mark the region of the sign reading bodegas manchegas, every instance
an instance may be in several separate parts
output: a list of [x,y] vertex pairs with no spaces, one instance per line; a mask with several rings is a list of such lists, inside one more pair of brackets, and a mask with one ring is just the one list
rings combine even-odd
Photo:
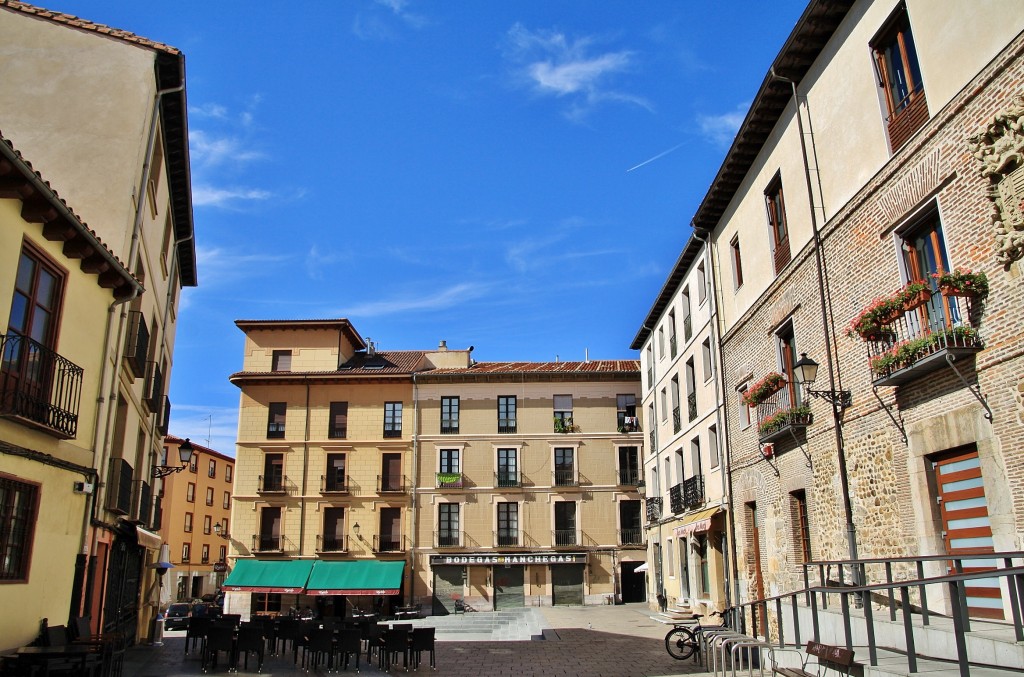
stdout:
[[499,554],[489,553],[487,554],[452,555],[435,555],[430,557],[430,566],[445,565],[514,565],[537,564],[586,564],[587,554],[571,553],[545,553]]

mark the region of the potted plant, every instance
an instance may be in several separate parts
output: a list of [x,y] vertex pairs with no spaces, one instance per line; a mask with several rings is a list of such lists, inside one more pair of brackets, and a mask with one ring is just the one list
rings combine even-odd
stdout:
[[945,296],[956,296],[978,298],[985,298],[988,293],[988,282],[986,274],[982,272],[975,273],[966,269],[959,268],[951,272],[935,273],[931,275],[936,281],[940,291]]
[[759,381],[754,384],[747,389],[742,396],[742,400],[747,406],[752,407],[756,406],[783,387],[787,382],[784,376],[776,372],[770,372]]
[[847,329],[846,335],[850,337],[858,335],[865,340],[882,340],[878,337],[887,335],[887,326],[897,318],[904,310],[904,304],[901,294],[890,296],[877,297],[853,319]]
[[910,311],[923,305],[929,301],[931,294],[931,290],[927,283],[923,282],[910,282],[898,293],[904,311]]
[[812,419],[812,413],[809,405],[801,405],[799,406],[780,410],[759,422],[758,427],[759,433],[762,437],[778,431],[790,425],[797,425],[810,424]]

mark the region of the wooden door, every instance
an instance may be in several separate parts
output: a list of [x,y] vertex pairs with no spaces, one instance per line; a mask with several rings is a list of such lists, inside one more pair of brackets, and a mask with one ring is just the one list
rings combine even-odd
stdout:
[[[752,563],[753,569],[755,598],[762,601],[765,597],[761,555],[760,537],[758,525],[756,503],[748,503],[748,525],[750,536],[751,551],[748,555],[748,561]],[[764,636],[767,631],[765,615],[762,609],[758,608],[758,614],[759,633]]]
[[[947,454],[932,460],[941,511],[944,543],[948,554],[981,554],[995,552],[979,457],[976,448],[971,447]],[[1004,618],[998,578],[974,579],[966,589],[967,604],[970,616],[999,619]],[[995,560],[977,559],[964,561],[964,572],[985,571],[995,568]]]

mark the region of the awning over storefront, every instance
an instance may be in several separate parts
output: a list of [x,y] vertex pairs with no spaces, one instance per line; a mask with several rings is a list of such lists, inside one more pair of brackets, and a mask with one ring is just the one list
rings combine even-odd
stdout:
[[222,586],[225,591],[242,591],[272,593],[300,593],[304,591],[314,564],[313,560],[265,561],[260,560],[239,559],[235,564],[234,569]]
[[365,561],[317,561],[307,584],[307,593],[313,595],[397,595],[401,587],[405,561],[377,561],[367,560]]
[[641,572],[647,572],[649,568],[647,562],[644,562],[644,563],[634,569],[633,571],[638,573]]
[[136,531],[137,540],[139,544],[149,549],[159,550],[163,542],[161,536],[158,534],[137,526]]
[[718,506],[710,508],[693,513],[684,517],[681,525],[674,528],[673,532],[676,537],[687,537],[695,533],[701,533],[710,530],[712,518],[722,509]]

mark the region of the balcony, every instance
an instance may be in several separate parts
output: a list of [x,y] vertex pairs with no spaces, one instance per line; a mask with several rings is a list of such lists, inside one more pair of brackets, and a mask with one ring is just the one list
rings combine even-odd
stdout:
[[463,474],[460,472],[438,472],[436,475],[436,488],[443,489],[463,489]]
[[286,493],[286,487],[289,477],[274,474],[272,475],[259,475],[257,493],[262,494],[282,494]]
[[683,319],[684,336],[684,340],[688,342],[692,336],[692,324],[691,317],[688,313]]
[[767,396],[757,404],[756,413],[758,424],[758,434],[760,442],[767,442],[793,434],[804,429],[813,422],[813,415],[808,404],[794,403],[795,393],[791,388],[784,385],[781,389]]
[[882,329],[870,340],[866,340],[869,366],[875,386],[899,386],[946,367],[950,362],[975,354],[986,346],[976,327],[976,317],[980,308],[977,301],[971,298],[933,294],[927,303],[905,313]]
[[579,547],[579,539],[576,529],[556,529],[552,531],[552,545],[555,547]]
[[252,552],[257,553],[284,553],[284,535],[258,534],[252,535]]
[[407,492],[407,477],[400,475],[377,475],[377,491],[382,494],[387,493],[396,493],[403,494]]
[[662,518],[663,508],[663,499],[660,497],[652,497],[646,499],[646,516],[648,523],[657,522]]
[[635,433],[641,431],[638,417],[634,415],[635,416],[620,416],[618,419],[618,427],[617,429],[619,433]]
[[165,396],[161,411],[161,415],[157,427],[157,431],[162,435],[167,436],[169,429],[169,425],[171,410],[171,405],[169,397]]
[[285,436],[285,422],[268,422],[266,438],[271,439],[283,439]]
[[162,527],[163,508],[162,507],[162,496],[157,495],[154,502],[153,515],[151,526],[152,531],[159,531]]
[[645,546],[645,537],[646,531],[640,527],[633,528],[621,529],[618,532],[618,539],[619,545],[625,546],[629,545],[636,546]]
[[133,468],[124,458],[111,458],[109,469],[106,499],[106,506],[108,510],[123,515],[130,515],[132,510],[133,486]]
[[571,416],[558,416],[556,415],[553,420],[553,432],[558,433],[570,433],[579,432],[579,426],[575,425]]
[[442,419],[440,426],[440,434],[459,434],[459,423],[458,419]]
[[673,514],[682,514],[685,510],[685,503],[683,497],[683,488],[682,484],[677,484],[669,488],[670,508]]
[[506,530],[500,530],[493,533],[495,547],[504,548],[514,548],[525,547],[523,540],[517,530],[511,529]]
[[138,498],[137,509],[135,513],[137,519],[145,526],[149,526],[151,522],[152,512],[152,492],[149,483],[143,480],[135,480],[135,493]]
[[704,478],[702,474],[685,479],[682,485],[682,499],[685,506],[690,509],[701,507],[704,503]]
[[579,481],[574,469],[567,469],[563,470],[555,470],[553,473],[553,486],[571,487],[579,486]]
[[681,415],[679,406],[675,406],[672,411],[673,421],[673,432],[676,433],[680,432],[681,428]]
[[317,535],[315,548],[317,553],[346,553],[349,551],[347,535]]
[[638,487],[641,483],[641,474],[639,469],[633,468],[620,468],[618,471],[618,486]]
[[495,486],[501,488],[517,488],[523,485],[521,473],[517,470],[507,469],[499,469],[495,474]]
[[374,535],[372,541],[372,550],[377,553],[405,552],[406,548],[404,536],[393,534],[382,534],[378,535]]
[[692,392],[687,395],[688,415],[688,421],[691,422],[695,420],[698,416],[697,397],[695,392]]
[[72,438],[76,436],[83,375],[83,369],[43,345],[31,339],[12,333],[0,338],[0,353],[2,360],[0,371],[0,415],[22,419],[61,437]]
[[671,358],[675,358],[677,355],[677,338],[675,334],[671,334],[669,338],[670,354]]
[[155,413],[159,419],[160,409],[163,402],[164,394],[164,379],[161,368],[158,362],[154,361],[147,362],[146,376],[142,401],[150,413]]
[[320,493],[325,494],[344,494],[349,493],[348,478],[346,474],[340,473],[339,474],[325,475],[321,475]]
[[498,419],[498,434],[513,434],[517,432],[517,423],[516,418]]
[[434,532],[434,548],[440,549],[463,548],[463,541],[462,532],[458,530],[441,530]]
[[649,438],[650,446],[649,453],[653,454],[657,452],[657,439],[656,432],[652,424],[652,428],[649,433]]
[[386,425],[383,431],[383,438],[399,438],[402,436],[401,427],[392,425]]
[[655,386],[654,379],[654,372],[653,367],[648,367],[647,372],[647,388],[651,389]]
[[128,330],[125,343],[124,358],[132,375],[136,378],[144,376],[146,372],[146,363],[149,352],[150,335],[143,313],[139,311],[130,311],[128,319]]
[[929,120],[929,114],[925,94],[919,86],[903,100],[897,104],[897,111],[888,119],[887,124],[891,147],[894,152],[898,149],[919,129]]

